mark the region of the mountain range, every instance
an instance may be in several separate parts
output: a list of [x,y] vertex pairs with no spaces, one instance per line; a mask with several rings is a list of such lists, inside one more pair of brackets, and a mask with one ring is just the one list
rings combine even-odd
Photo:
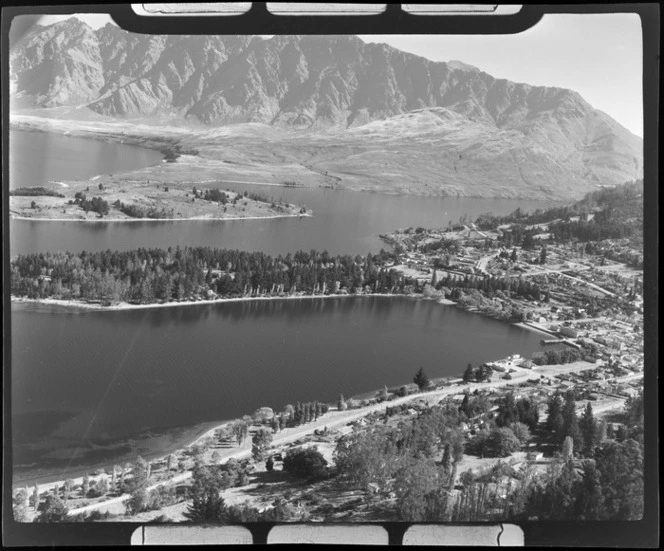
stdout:
[[[599,185],[612,185],[642,177],[643,142],[606,114],[595,109],[574,91],[553,87],[536,86],[499,79],[460,61],[436,62],[381,44],[368,44],[353,36],[275,36],[269,39],[249,36],[171,36],[132,34],[109,23],[96,31],[74,17],[47,27],[37,25],[10,47],[10,75],[13,109],[73,106],[113,119],[175,119],[203,128],[243,123],[261,123],[277,129],[315,132],[319,143],[353,143],[362,148],[362,140],[377,140],[386,146],[385,164],[389,165],[389,148],[406,149],[425,139],[432,158],[426,171],[444,175],[446,181],[434,183],[444,195],[446,184],[458,194],[476,182],[483,184],[470,194],[496,196],[491,187],[513,191],[497,196],[578,197]],[[419,151],[400,159],[414,170],[425,161]],[[334,163],[324,169],[334,174]]]

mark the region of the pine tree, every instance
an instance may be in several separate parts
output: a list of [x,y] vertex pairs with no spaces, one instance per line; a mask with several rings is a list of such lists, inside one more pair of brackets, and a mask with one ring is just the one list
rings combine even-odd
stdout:
[[582,452],[583,448],[583,437],[579,428],[573,392],[568,392],[565,398],[562,414],[563,420],[563,434],[566,436],[571,436],[574,442],[574,448]]
[[602,520],[604,499],[599,474],[594,461],[585,461],[583,465],[583,470],[582,479],[579,485],[575,507],[578,520],[586,521],[591,520]]
[[563,403],[559,393],[555,393],[549,400],[547,406],[547,414],[546,427],[550,432],[554,432],[556,428],[554,425],[556,424],[556,419],[558,415],[562,414]]
[[474,370],[471,363],[468,363],[466,370],[464,371],[463,378],[463,383],[467,383],[471,382],[475,380],[475,375]]
[[413,381],[418,387],[420,391],[425,390],[428,385],[429,385],[430,381],[423,368],[421,366],[417,373],[413,379]]
[[594,418],[592,407],[589,401],[579,422],[579,426],[583,440],[584,445],[583,448],[583,455],[587,457],[591,456],[595,445],[598,443],[598,428]]

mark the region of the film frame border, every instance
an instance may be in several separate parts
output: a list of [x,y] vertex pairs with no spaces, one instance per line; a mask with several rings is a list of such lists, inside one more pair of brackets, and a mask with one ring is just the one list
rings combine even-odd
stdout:
[[[1,44],[3,182],[8,180],[9,86],[9,30],[13,19],[18,15],[93,13],[110,14],[114,21],[125,30],[147,34],[495,34],[512,34],[525,30],[539,21],[545,14],[634,13],[640,17],[642,26],[643,65],[644,156],[644,391],[646,414],[644,429],[647,452],[644,458],[645,489],[644,496],[644,518],[638,521],[609,522],[605,521],[567,522],[542,521],[515,523],[524,530],[526,546],[657,547],[659,543],[658,396],[657,378],[658,342],[658,200],[659,74],[660,10],[656,3],[587,4],[577,3],[563,5],[525,4],[517,14],[504,16],[478,15],[471,17],[460,15],[413,15],[399,9],[401,4],[388,4],[384,13],[372,15],[337,15],[329,17],[319,15],[277,16],[267,10],[265,3],[254,2],[247,13],[231,17],[223,16],[141,18],[134,13],[130,4],[89,4],[74,1],[65,5],[42,5],[20,6],[18,1],[3,2]],[[56,524],[16,523],[12,516],[11,393],[11,368],[3,370],[4,435],[3,450],[3,546],[82,545],[128,545],[132,534],[141,523],[84,523]],[[9,338],[11,326],[9,287],[3,284],[3,365],[10,366],[11,348]],[[9,280],[9,236],[8,187],[3,186],[3,281]],[[400,544],[404,533],[413,523],[374,523],[386,527],[390,545]],[[245,524],[252,533],[254,544],[267,543],[268,532],[274,524]],[[496,523],[474,523],[463,526],[484,526]]]

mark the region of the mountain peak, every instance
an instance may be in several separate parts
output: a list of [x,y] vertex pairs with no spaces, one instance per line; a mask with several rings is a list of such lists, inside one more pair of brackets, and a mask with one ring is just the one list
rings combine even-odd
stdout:
[[472,65],[470,65],[458,60],[452,60],[448,62],[447,61],[447,65],[454,70],[469,71],[476,72],[480,72],[480,69]]

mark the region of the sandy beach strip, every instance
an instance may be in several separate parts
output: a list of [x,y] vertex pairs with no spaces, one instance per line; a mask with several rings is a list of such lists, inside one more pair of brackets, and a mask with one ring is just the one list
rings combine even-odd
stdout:
[[347,294],[305,295],[273,296],[242,297],[207,299],[193,301],[185,300],[181,302],[176,301],[164,303],[136,304],[122,303],[106,306],[73,300],[65,300],[48,298],[44,299],[33,299],[11,295],[11,302],[17,304],[34,304],[49,305],[77,309],[100,311],[118,311],[185,306],[220,304],[234,302],[263,301],[340,298],[357,297],[386,297],[393,298],[398,297],[414,299],[423,299],[432,300],[417,294],[406,295],[400,294],[370,293],[355,294],[349,293]]

